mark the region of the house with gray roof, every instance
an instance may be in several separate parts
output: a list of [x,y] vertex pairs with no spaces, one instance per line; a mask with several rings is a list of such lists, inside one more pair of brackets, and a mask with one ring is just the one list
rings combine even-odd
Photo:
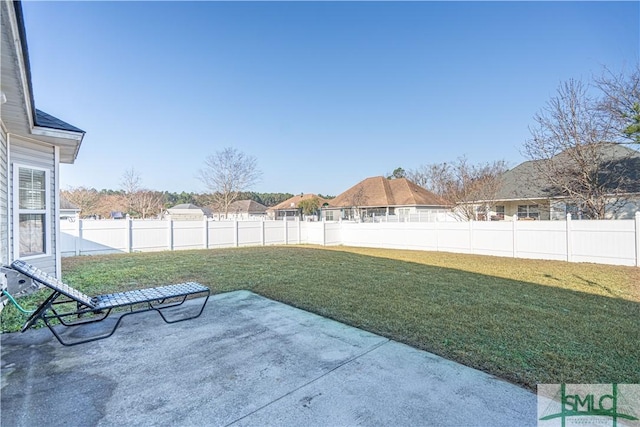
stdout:
[[23,259],[43,270],[60,277],[60,232],[58,219],[60,215],[59,163],[74,163],[84,137],[84,131],[35,107],[30,64],[21,2],[2,0],[0,4],[1,57],[0,132],[0,257],[2,264],[8,264],[17,259]]
[[[492,205],[490,216],[495,220],[519,218],[523,219],[555,220],[564,219],[569,212],[574,220],[586,217],[579,203],[575,203],[561,188],[556,188],[545,178],[539,163],[549,160],[535,160],[525,162],[504,173],[501,178],[501,183],[494,200],[489,201]],[[611,204],[621,200],[623,205],[608,217],[617,219],[630,218],[640,209],[640,152],[627,146],[616,144],[599,144],[596,148],[599,152],[595,157],[601,162],[598,169],[601,185],[610,192]],[[560,153],[553,159],[561,165],[566,153]]]

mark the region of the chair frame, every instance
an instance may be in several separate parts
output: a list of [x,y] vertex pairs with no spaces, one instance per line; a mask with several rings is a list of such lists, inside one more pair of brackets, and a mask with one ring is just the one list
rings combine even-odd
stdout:
[[[54,277],[21,260],[17,260],[12,263],[10,268],[29,278],[33,281],[52,289],[52,292],[29,317],[22,327],[22,333],[36,324],[41,319],[61,344],[67,346],[71,346],[104,339],[113,335],[121,323],[122,319],[130,315],[150,311],[156,311],[166,323],[174,323],[197,318],[202,314],[210,296],[210,289],[196,282],[191,282],[96,296],[92,298],[73,288]],[[120,315],[111,330],[106,333],[70,342],[64,339],[51,324],[51,320],[58,320],[63,327],[77,327],[106,320],[116,307],[130,309]],[[205,299],[203,303],[194,315],[169,319],[162,310],[183,305],[188,297],[201,295]],[[76,309],[72,311],[56,309],[62,304],[68,304],[76,302]],[[96,316],[89,319],[81,319],[87,315]],[[73,316],[80,320],[69,321]]]

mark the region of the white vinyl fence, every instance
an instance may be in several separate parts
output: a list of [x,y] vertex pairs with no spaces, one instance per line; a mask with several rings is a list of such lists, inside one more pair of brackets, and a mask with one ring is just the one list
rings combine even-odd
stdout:
[[298,244],[337,245],[453,252],[523,258],[558,260],[634,266],[640,266],[640,212],[631,220],[611,220],[577,221],[569,218],[565,221],[421,222],[383,222],[377,223],[270,221],[266,220],[242,221],[93,220],[61,221],[61,238],[62,256],[192,249],[209,249],[231,247]]

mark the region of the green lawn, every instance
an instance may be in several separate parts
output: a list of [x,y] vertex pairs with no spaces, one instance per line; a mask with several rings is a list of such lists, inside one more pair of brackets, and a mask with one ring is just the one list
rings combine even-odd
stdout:
[[[91,295],[191,280],[208,285],[215,293],[245,289],[390,338],[488,372],[534,390],[537,383],[640,383],[640,268],[515,259],[443,253],[338,247],[287,246],[168,252],[68,258],[63,259],[63,279]],[[24,317],[8,306],[1,315],[3,331],[15,330]],[[20,301],[31,306],[46,295],[39,293]]]

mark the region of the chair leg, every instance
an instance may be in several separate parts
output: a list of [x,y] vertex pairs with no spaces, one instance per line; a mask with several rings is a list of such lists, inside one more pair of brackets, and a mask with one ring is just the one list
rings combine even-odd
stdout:
[[[97,336],[82,340],[74,341],[75,342],[64,341],[61,336],[49,322],[47,317],[43,318],[45,323],[49,329],[61,344],[65,346],[72,346],[86,343],[108,338],[112,336],[115,332],[119,326],[123,318],[130,314],[138,313],[136,312],[126,312],[121,315],[117,320],[115,324],[109,333]],[[69,325],[70,327],[76,326],[80,326],[84,325],[88,323],[95,323],[95,321],[91,321],[87,322],[81,322]]]
[[[177,319],[173,320],[168,320],[162,312],[163,309],[174,307],[183,303],[184,303],[184,300],[178,304],[168,306],[160,307],[155,307],[150,304],[151,308],[159,313],[162,318],[166,323],[170,324],[192,319],[199,317],[202,313],[205,307],[211,292],[207,292],[205,299],[197,314],[187,317]],[[186,295],[185,298],[186,301]]]

